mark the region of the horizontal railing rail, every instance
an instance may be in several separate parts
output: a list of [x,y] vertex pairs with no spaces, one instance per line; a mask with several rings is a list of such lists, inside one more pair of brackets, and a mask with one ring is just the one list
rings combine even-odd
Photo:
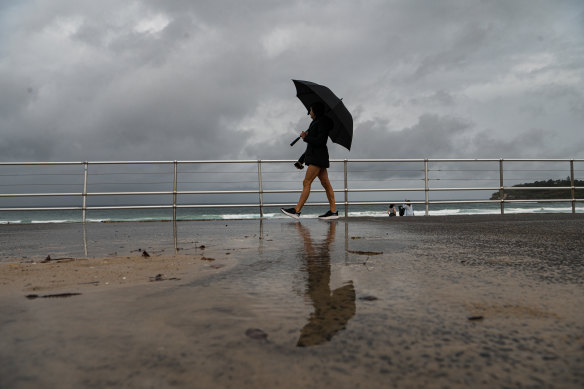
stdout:
[[[267,167],[289,164],[294,160],[187,160],[183,161],[110,161],[56,162],[0,162],[1,171],[18,167],[34,168],[62,166],[81,166],[83,171],[57,174],[46,173],[45,178],[51,176],[82,176],[82,191],[25,191],[3,191],[5,187],[15,190],[28,186],[57,185],[74,185],[67,183],[44,183],[43,179],[33,182],[12,182],[0,184],[0,200],[11,198],[48,198],[53,197],[81,198],[80,204],[72,206],[6,206],[0,203],[0,211],[27,211],[70,210],[81,211],[85,223],[87,210],[150,209],[173,209],[173,220],[176,220],[176,209],[203,208],[258,208],[260,217],[264,217],[264,208],[295,205],[290,201],[264,201],[264,196],[301,193],[301,178],[295,177],[294,181],[295,188],[275,189],[266,188],[267,183],[281,182],[291,185],[292,181],[268,180],[267,175],[277,175],[279,180],[290,173],[281,171],[265,172]],[[521,202],[571,202],[572,213],[576,213],[576,203],[584,201],[576,196],[576,191],[584,188],[575,185],[576,177],[574,164],[584,163],[584,159],[504,159],[500,158],[472,159],[335,159],[331,160],[331,167],[342,165],[342,169],[333,172],[343,175],[337,181],[343,185],[333,185],[335,193],[343,196],[336,204],[345,207],[345,217],[349,214],[349,206],[374,205],[384,205],[401,202],[394,199],[383,200],[363,199],[364,194],[424,193],[424,198],[410,201],[410,203],[425,206],[425,215],[429,215],[429,206],[433,204],[500,204],[501,215],[505,213],[505,204]],[[106,183],[91,181],[90,167],[120,167],[129,165],[172,166],[172,171],[151,173],[169,177],[169,181],[158,184],[168,184],[172,188],[165,190],[89,190],[89,185],[103,186],[127,184],[127,180]],[[551,171],[564,171],[570,182],[570,186],[517,186],[506,184],[510,180],[505,174],[511,172],[546,172],[540,167],[525,169],[513,169],[509,165],[526,163],[549,164],[564,164],[562,168]],[[168,202],[152,205],[127,204],[123,205],[87,205],[88,198],[118,196],[171,196]],[[497,199],[430,199],[430,193],[451,192],[471,192],[490,191],[500,194]],[[519,199],[507,198],[510,190],[514,191],[564,191],[570,195],[565,198],[539,198]],[[197,171],[191,172],[178,169],[190,165],[196,166],[239,165],[251,165],[255,167],[253,171],[217,172]],[[205,173],[220,177],[230,174],[255,174],[257,178],[248,178],[235,182],[228,179],[224,181],[181,180],[178,175],[201,174]],[[418,168],[408,169],[381,170],[386,178],[374,179],[367,178],[375,169],[351,171],[354,165],[390,165],[418,164]],[[189,196],[219,196],[224,195],[256,195],[258,200],[250,202],[218,201],[210,202],[182,200]],[[433,186],[434,182],[456,180],[475,182],[483,180],[497,181],[497,185]],[[462,169],[455,171],[445,168],[444,164],[497,164],[489,169]],[[200,185],[205,184],[230,185],[231,189],[178,189],[188,183]],[[118,174],[141,176],[147,174],[143,172],[106,172],[94,174],[98,176],[112,176]],[[17,171],[3,176],[15,180],[26,176]],[[311,206],[325,206],[329,203],[316,201],[305,204]],[[458,178],[460,172],[472,172],[472,178]],[[393,184],[398,181],[408,181],[408,185],[401,187]],[[43,177],[44,172],[28,173],[34,177]],[[431,174],[450,173],[445,177],[431,177]],[[323,194],[325,190],[314,188],[311,192]],[[364,178],[353,179],[351,175],[360,173]],[[372,184],[360,187],[356,184],[364,181]],[[250,188],[238,187],[238,182],[243,186],[254,186]],[[149,181],[138,184],[153,185]]]

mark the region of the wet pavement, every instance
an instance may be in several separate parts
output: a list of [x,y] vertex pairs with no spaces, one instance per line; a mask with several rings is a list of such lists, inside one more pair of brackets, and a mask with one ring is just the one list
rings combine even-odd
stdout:
[[305,387],[309,388],[434,387],[521,387],[578,388],[584,387],[584,219],[578,215],[515,215],[502,217],[359,218],[329,222],[314,220],[291,220],[158,223],[124,223],[48,226],[0,226],[2,262],[34,261],[49,253],[64,256],[94,256],[125,255],[139,247],[154,256],[178,251],[184,256],[212,258],[216,271],[121,288],[84,288],[80,296],[28,299],[23,295],[0,296],[0,388],[77,387]]

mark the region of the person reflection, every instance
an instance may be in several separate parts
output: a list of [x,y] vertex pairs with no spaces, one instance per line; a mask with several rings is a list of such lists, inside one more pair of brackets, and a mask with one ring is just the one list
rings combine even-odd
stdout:
[[330,341],[335,334],[344,329],[348,321],[354,316],[356,311],[355,300],[355,292],[352,280],[331,292],[330,285],[331,270],[330,263],[330,246],[334,239],[337,222],[333,221],[329,225],[329,229],[326,239],[321,244],[314,244],[310,235],[310,231],[299,223],[297,223],[297,228],[304,241],[305,250],[302,255],[305,268],[308,274],[306,289],[306,294],[312,301],[315,311],[310,315],[308,323],[303,327],[297,345],[299,347],[315,346]]

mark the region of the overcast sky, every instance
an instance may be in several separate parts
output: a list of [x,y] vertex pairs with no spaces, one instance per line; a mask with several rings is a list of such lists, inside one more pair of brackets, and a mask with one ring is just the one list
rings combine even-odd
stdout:
[[305,110],[296,97],[292,79],[308,80],[329,86],[343,101],[354,117],[354,140],[351,152],[330,144],[331,158],[584,158],[584,0],[366,0],[360,1],[228,0],[117,1],[109,0],[0,0],[0,161],[66,161],[237,159],[293,159],[303,151],[302,141],[291,149],[288,143],[310,124]]

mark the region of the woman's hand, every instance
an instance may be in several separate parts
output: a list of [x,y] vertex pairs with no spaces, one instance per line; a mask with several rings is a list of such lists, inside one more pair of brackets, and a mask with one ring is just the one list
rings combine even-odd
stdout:
[[300,136],[303,140],[307,134],[305,131],[302,131],[300,134]]

